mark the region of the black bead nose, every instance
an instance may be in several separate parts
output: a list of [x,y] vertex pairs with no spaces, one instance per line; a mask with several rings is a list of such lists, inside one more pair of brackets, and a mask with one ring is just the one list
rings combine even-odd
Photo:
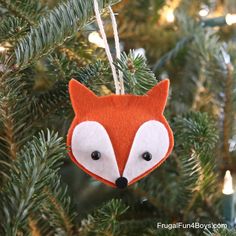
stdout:
[[124,177],[120,177],[115,181],[117,182],[115,182],[117,187],[121,189],[126,188],[128,184],[128,180]]

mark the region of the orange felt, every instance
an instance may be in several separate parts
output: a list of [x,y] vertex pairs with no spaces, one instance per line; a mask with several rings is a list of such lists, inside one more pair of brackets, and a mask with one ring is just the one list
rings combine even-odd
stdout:
[[[112,95],[100,97],[97,96],[87,88],[75,80],[72,79],[69,84],[69,91],[72,104],[75,113],[75,117],[68,132],[67,141],[67,145],[71,146],[72,133],[76,125],[84,121],[96,121],[103,125],[109,136],[113,146],[116,157],[119,170],[121,175],[122,175],[136,132],[143,123],[150,120],[156,120],[164,124],[169,134],[170,143],[168,151],[165,157],[151,169],[139,176],[128,185],[130,185],[148,174],[163,162],[169,155],[173,148],[174,142],[173,134],[171,129],[163,114],[168,95],[169,84],[169,80],[165,80],[159,83],[144,96],[128,95]],[[108,181],[99,176],[95,175],[77,162],[71,151],[68,152],[72,160],[82,169],[88,174],[105,183],[115,188],[115,184]]]

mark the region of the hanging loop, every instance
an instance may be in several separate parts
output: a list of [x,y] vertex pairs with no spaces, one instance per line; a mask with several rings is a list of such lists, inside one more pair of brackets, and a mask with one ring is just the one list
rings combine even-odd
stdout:
[[[113,63],[113,59],[112,56],[107,39],[104,27],[99,10],[99,6],[97,0],[94,0],[94,9],[97,22],[102,38],[104,42],[105,50],[109,63],[111,67],[113,77],[115,86],[116,93],[117,95],[122,94],[124,94],[124,85],[123,74],[119,69],[118,76],[116,70],[116,69]],[[118,33],[116,20],[113,12],[111,7],[109,5],[110,16],[112,21],[112,25],[114,36],[116,52],[116,56],[118,60],[119,59],[121,58],[121,54],[119,38]]]

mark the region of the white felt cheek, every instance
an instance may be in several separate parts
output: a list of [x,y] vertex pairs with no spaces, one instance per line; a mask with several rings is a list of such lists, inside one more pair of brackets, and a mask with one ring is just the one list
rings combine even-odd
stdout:
[[[76,126],[73,132],[71,146],[72,152],[74,156],[78,163],[91,172],[96,175],[102,177],[102,178],[114,183],[119,176],[120,176],[115,156],[113,148],[109,137],[105,129],[102,125],[97,122],[87,121],[88,122],[83,122]],[[93,160],[91,157],[91,153],[98,150],[101,154],[101,158],[98,160]]]
[[[134,140],[123,174],[123,176],[127,178],[129,182],[148,171],[162,160],[165,156],[168,150],[169,146],[169,137],[168,132],[164,125],[157,121],[148,121],[143,124],[139,129],[136,134]],[[152,155],[152,159],[149,161],[147,161],[142,158],[142,154],[149,151]]]

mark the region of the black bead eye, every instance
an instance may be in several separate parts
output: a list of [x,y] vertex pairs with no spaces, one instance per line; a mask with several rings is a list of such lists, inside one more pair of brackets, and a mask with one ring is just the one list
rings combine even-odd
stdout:
[[99,160],[101,157],[101,153],[98,151],[93,151],[91,154],[91,158],[94,160]]
[[142,154],[142,158],[147,161],[150,161],[152,158],[152,154],[149,152],[145,152]]

